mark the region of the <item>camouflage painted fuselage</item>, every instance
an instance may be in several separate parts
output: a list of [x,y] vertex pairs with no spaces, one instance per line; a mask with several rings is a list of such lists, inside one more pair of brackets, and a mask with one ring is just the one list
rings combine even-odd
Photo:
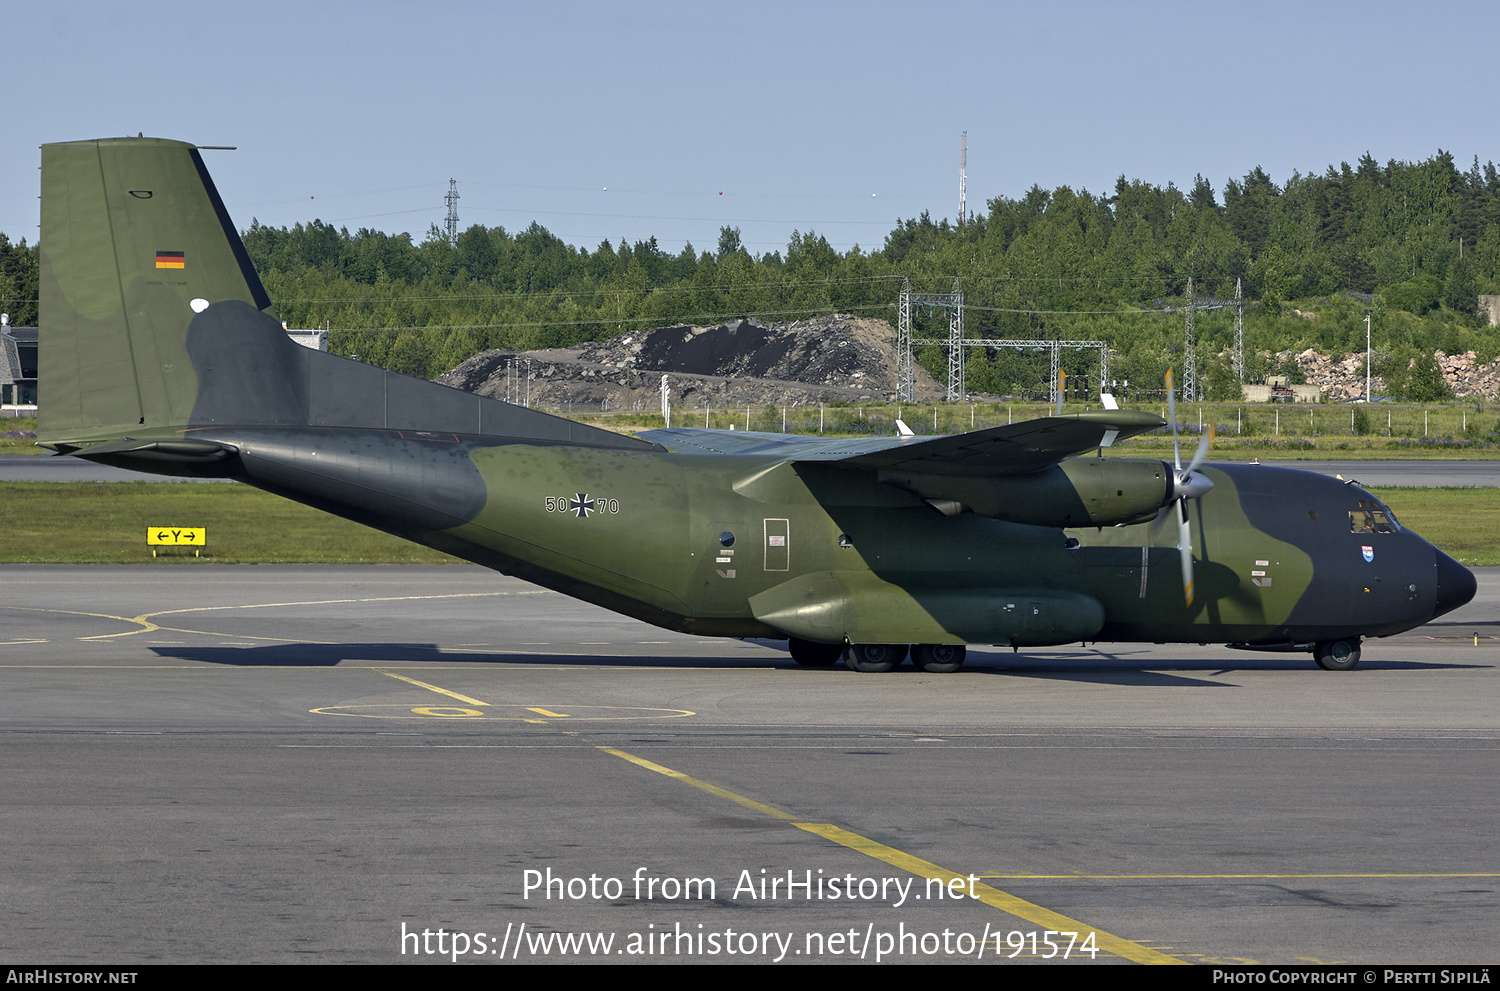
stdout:
[[234,452],[210,463],[189,462],[173,467],[144,452],[99,457],[127,466],[230,475],[256,486],[664,627],[707,635],[795,637],[819,641],[1038,644],[1091,640],[1279,643],[1390,635],[1422,624],[1473,592],[1468,573],[1411,531],[1351,533],[1350,515],[1377,504],[1367,491],[1325,477],[1258,465],[1209,465],[1214,490],[1192,503],[1193,539],[1199,590],[1193,607],[1183,602],[1173,533],[1147,524],[1067,530],[1010,523],[966,513],[944,515],[913,494],[882,484],[868,471],[836,465],[600,448],[558,443],[496,443],[492,438],[389,430],[204,426],[185,435]]

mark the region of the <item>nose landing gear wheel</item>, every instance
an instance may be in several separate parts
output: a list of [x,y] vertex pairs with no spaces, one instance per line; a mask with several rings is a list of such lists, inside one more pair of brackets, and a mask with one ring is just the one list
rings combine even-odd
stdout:
[[1359,639],[1325,641],[1316,645],[1314,655],[1316,662],[1322,669],[1330,671],[1346,671],[1354,669],[1358,663],[1361,655]]
[[904,660],[909,649],[907,645],[871,644],[851,644],[844,651],[844,664],[853,671],[876,673],[890,671]]
[[923,644],[912,647],[912,661],[922,670],[929,673],[950,673],[959,669],[965,661],[966,649],[965,645],[937,644]]

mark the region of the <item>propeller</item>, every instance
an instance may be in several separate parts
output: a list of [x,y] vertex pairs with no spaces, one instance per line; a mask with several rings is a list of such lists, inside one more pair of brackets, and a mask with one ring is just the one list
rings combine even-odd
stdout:
[[1190,608],[1194,601],[1194,580],[1188,508],[1188,500],[1202,496],[1213,488],[1213,482],[1196,469],[1205,459],[1211,444],[1213,432],[1212,425],[1203,434],[1193,457],[1185,469],[1182,463],[1175,408],[1173,369],[1169,368],[1164,378],[1173,433],[1174,457],[1173,477],[1167,503],[1161,509],[1152,525],[1153,531],[1161,525],[1175,504],[1179,530],[1177,547],[1180,555],[1185,602]]

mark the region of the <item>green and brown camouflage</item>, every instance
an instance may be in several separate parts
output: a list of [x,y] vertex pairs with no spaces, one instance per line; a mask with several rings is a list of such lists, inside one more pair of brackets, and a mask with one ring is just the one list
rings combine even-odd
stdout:
[[[56,144],[43,147],[39,438],[58,452],[142,471],[235,479],[669,629],[714,636],[787,638],[797,661],[883,671],[907,655],[932,672],[957,668],[967,643],[1032,646],[1084,641],[1200,642],[1315,651],[1325,668],[1353,667],[1361,638],[1406,631],[1470,600],[1476,584],[1468,571],[1399,524],[1367,491],[1320,476],[1260,466],[1174,464],[1102,456],[1112,441],[1164,426],[1154,414],[1107,409],[949,436],[835,440],[758,433],[675,429],[625,436],[301,347],[286,336],[195,146],[142,137]],[[1158,525],[1173,512],[1188,521],[1179,528]]]

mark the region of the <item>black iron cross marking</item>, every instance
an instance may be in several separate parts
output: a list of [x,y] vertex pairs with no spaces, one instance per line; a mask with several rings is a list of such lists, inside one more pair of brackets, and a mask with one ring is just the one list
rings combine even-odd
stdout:
[[587,494],[576,494],[570,501],[570,508],[578,518],[587,518],[595,509],[595,501]]

